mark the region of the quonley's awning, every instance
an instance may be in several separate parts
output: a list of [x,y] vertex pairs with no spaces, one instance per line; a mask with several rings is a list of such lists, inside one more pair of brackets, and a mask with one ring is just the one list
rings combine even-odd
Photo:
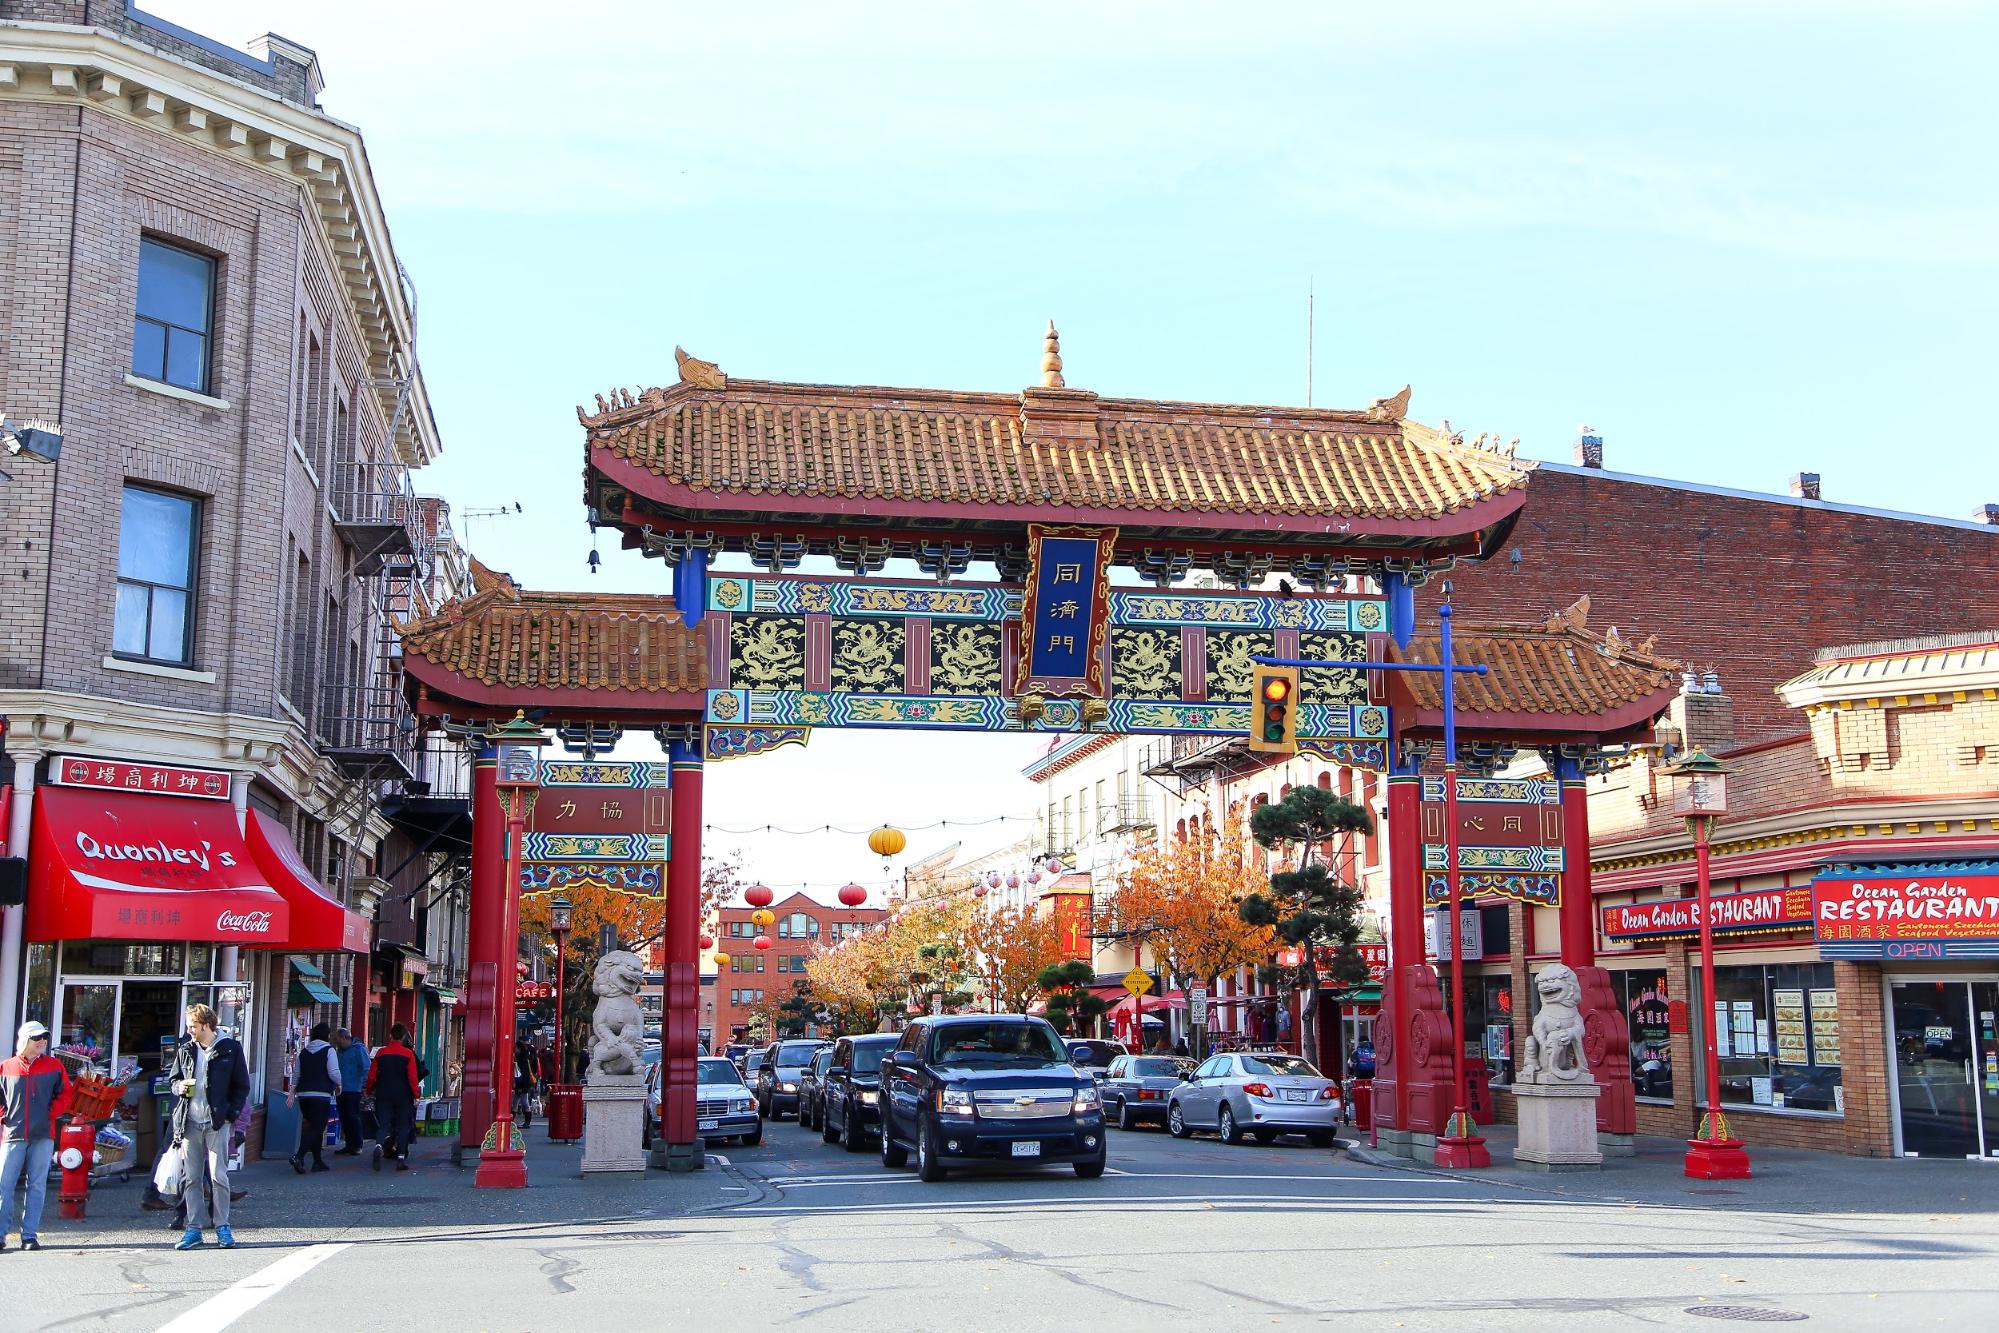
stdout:
[[26,936],[36,942],[87,938],[223,942],[249,947],[312,952],[366,947],[366,920],[340,907],[307,874],[280,826],[257,827],[247,842],[228,804],[132,793],[49,786],[37,790],[32,834]]

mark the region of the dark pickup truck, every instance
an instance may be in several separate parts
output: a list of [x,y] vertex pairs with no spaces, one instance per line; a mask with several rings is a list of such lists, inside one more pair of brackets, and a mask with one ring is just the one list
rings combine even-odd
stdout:
[[941,1181],[950,1167],[1068,1163],[1083,1179],[1101,1177],[1108,1159],[1100,1096],[1093,1076],[1071,1064],[1062,1040],[1044,1019],[1015,1015],[922,1017],[911,1023],[882,1069],[883,1095],[880,1110],[883,1165],[893,1168],[904,1166],[913,1151],[922,1180]]

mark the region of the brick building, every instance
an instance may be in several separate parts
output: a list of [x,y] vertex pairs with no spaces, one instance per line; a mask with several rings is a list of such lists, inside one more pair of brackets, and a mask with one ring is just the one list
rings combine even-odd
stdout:
[[[0,591],[0,718],[5,718],[7,850],[27,860],[27,904],[7,907],[0,943],[0,1028],[26,1009],[118,1069],[155,1064],[185,1000],[213,1000],[244,1037],[257,1094],[282,1087],[288,1052],[306,1021],[330,1018],[376,1038],[390,1020],[421,1028],[441,1081],[447,1024],[428,934],[450,939],[451,876],[437,877],[439,842],[399,805],[415,791],[448,819],[453,755],[419,752],[400,697],[392,622],[458,590],[462,567],[441,502],[419,502],[408,476],[441,448],[416,356],[413,298],[395,255],[360,133],[318,109],[321,72],[312,50],[271,34],[237,51],[112,0],[0,0],[0,388],[8,423],[56,422],[61,443],[5,458],[0,510],[9,552]],[[173,876],[128,869],[131,906],[113,912],[93,887],[103,823],[179,857]],[[194,857],[189,840],[242,839],[228,857]],[[217,803],[174,797],[183,781]]]
[[759,932],[748,906],[722,907],[714,924],[716,950],[729,958],[714,974],[713,1040],[718,1043],[742,1039],[755,1013],[773,1008],[806,982],[805,966],[809,957],[887,917],[885,909],[822,904],[799,891],[771,904],[775,920],[767,932],[772,948],[759,952],[753,943]]

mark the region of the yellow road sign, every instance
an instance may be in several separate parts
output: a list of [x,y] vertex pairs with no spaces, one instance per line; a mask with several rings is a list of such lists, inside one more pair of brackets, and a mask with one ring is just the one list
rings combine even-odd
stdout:
[[1142,996],[1151,990],[1154,984],[1150,976],[1141,969],[1135,967],[1122,978],[1123,987],[1136,996]]

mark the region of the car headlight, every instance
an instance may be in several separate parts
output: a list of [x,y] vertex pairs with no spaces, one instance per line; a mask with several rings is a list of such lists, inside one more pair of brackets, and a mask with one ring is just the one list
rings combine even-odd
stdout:
[[1101,1109],[1101,1097],[1098,1089],[1093,1085],[1076,1089],[1072,1110],[1077,1114]]
[[867,1090],[859,1093],[858,1098],[860,1104],[873,1106],[877,1103],[878,1093],[872,1090]]
[[781,1090],[786,1093],[795,1093],[797,1090],[796,1084],[789,1082],[781,1084]]
[[731,1100],[730,1107],[732,1113],[745,1113],[753,1109],[753,1101],[748,1098],[739,1098]]
[[953,1115],[970,1116],[974,1114],[973,1100],[970,1091],[962,1088],[944,1088],[939,1091],[937,1104],[940,1112]]

